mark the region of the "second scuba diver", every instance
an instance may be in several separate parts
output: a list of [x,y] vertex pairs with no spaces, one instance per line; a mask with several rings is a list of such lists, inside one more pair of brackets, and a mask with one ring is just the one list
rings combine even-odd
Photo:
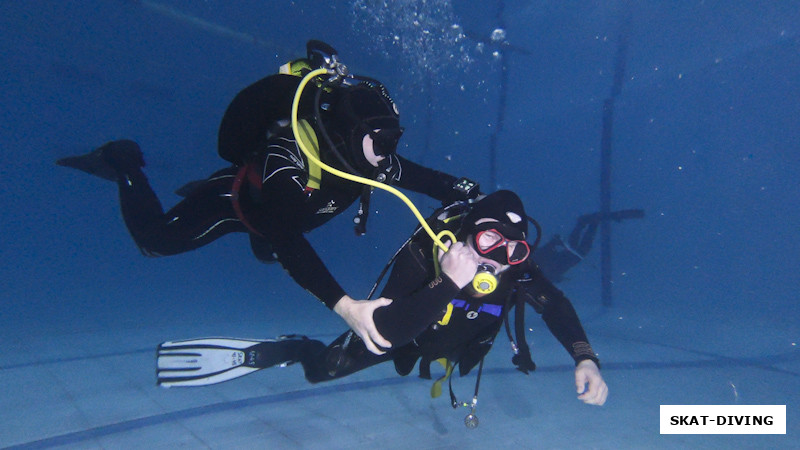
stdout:
[[[302,336],[286,336],[270,341],[248,341],[220,338],[164,342],[158,349],[158,384],[165,387],[206,385],[224,381],[272,366],[301,362],[308,381],[315,383],[343,377],[382,362],[393,361],[398,374],[405,376],[410,373],[420,358],[420,376],[430,379],[430,363],[439,361],[446,365],[446,378],[457,366],[462,377],[479,364],[478,381],[483,363],[511,309],[515,311],[515,334],[507,326],[514,353],[512,361],[521,372],[536,370],[525,337],[524,310],[529,304],[541,315],[548,328],[575,361],[575,383],[579,399],[588,404],[603,405],[609,391],[599,371],[599,363],[570,300],[544,276],[535,263],[528,237],[528,220],[521,201],[512,191],[497,191],[472,204],[459,202],[428,219],[436,228],[452,230],[457,240],[446,253],[435,247],[430,236],[417,230],[396,255],[392,269],[381,296],[392,299],[392,304],[375,309],[374,316],[378,331],[395,344],[386,354],[373,354],[355,333],[348,331],[328,345]],[[467,418],[467,426],[478,426],[474,412],[477,395],[477,382],[472,404],[457,402],[451,387],[452,406],[472,407],[472,412]]]

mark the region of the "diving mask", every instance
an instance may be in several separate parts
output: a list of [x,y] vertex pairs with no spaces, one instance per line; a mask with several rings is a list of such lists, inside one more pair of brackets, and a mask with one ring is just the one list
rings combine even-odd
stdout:
[[525,240],[515,240],[506,238],[499,230],[496,223],[490,223],[475,234],[475,247],[479,254],[483,256],[503,264],[515,265],[524,262],[530,254],[530,248],[528,244]]
[[397,148],[398,142],[404,131],[404,127],[400,127],[396,128],[382,128],[368,131],[367,133],[373,141],[373,147],[374,153],[378,156],[388,156],[395,153]]

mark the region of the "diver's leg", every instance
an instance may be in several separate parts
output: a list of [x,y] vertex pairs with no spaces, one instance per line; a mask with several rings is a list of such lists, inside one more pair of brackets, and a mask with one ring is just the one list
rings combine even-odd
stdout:
[[145,164],[142,153],[138,144],[130,140],[110,141],[87,154],[60,159],[56,163],[61,166],[70,167],[114,182],[118,184],[122,213],[123,217],[133,238],[144,254],[150,254],[148,237],[154,234],[150,230],[151,224],[159,220],[163,215],[163,209],[155,193],[152,189],[142,169]]
[[150,256],[173,255],[198,248],[230,232],[245,230],[233,211],[230,194],[235,172],[232,168],[221,170],[210,177],[201,185],[197,187],[184,199],[165,213],[159,200],[142,169],[144,162],[137,144],[130,141],[114,141],[102,147],[102,157],[116,172],[123,218],[131,235],[143,254]]
[[123,214],[134,238],[145,253],[154,256],[178,254],[201,247],[230,232],[247,232],[246,228],[241,222],[234,211],[231,200],[231,189],[235,173],[235,168],[227,168],[217,172],[207,179],[204,184],[197,187],[185,198],[165,213],[158,212],[153,208],[143,211],[141,203],[137,203],[134,198],[127,202],[129,209],[125,209],[126,200],[123,200]]
[[584,215],[579,217],[576,224],[569,237],[569,247],[578,255],[582,258],[586,256],[591,249],[593,241],[596,236],[598,225],[601,219],[601,213],[594,213]]
[[579,217],[576,222],[575,226],[571,232],[567,241],[567,244],[572,251],[576,252],[580,244],[581,240],[586,228],[592,220],[597,215],[593,214],[588,214]]
[[644,218],[644,211],[640,209],[631,209],[611,212],[606,215],[598,213],[587,214],[579,217],[575,227],[571,233],[569,239],[569,244],[572,249],[582,257],[585,257],[591,249],[596,235],[599,223],[603,220],[613,220],[617,222],[625,219]]
[[153,236],[153,224],[163,220],[163,208],[141,167],[145,166],[139,146],[134,141],[111,141],[98,149],[103,159],[116,175],[115,180],[118,186],[121,210],[123,218],[132,237],[144,254],[152,254],[150,242]]
[[392,355],[388,352],[382,355],[376,355],[368,350],[361,339],[351,329],[325,348],[312,349],[309,345],[308,350],[301,362],[305,372],[306,379],[312,383],[332,380],[346,376],[372,366],[392,359]]
[[145,165],[142,153],[137,143],[129,140],[120,140],[106,143],[88,154],[60,159],[56,164],[72,168],[118,183],[122,215],[131,235],[143,254],[153,256],[182,253],[202,246],[229,232],[246,231],[236,215],[231,202],[231,189],[235,175],[235,168],[223,169],[201,183],[193,183],[186,198],[165,214],[161,204],[142,169]]
[[249,236],[252,251],[259,261],[269,264],[277,262],[278,259],[269,240],[261,236],[251,233]]
[[253,354],[254,359],[251,365],[258,368],[266,368],[281,364],[287,365],[301,362],[306,359],[311,355],[321,353],[325,348],[325,344],[320,341],[311,339],[305,336],[299,335],[284,335],[272,340],[265,341],[253,347],[255,351]]
[[589,252],[592,248],[593,242],[596,236],[599,222],[592,222],[587,226],[585,231],[580,241],[577,246],[572,248],[582,257],[585,257]]

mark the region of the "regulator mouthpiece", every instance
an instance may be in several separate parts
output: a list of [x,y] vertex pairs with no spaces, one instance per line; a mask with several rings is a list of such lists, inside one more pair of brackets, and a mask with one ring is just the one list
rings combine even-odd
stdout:
[[498,281],[494,273],[494,268],[488,264],[480,264],[472,282],[472,286],[476,292],[483,294],[488,294],[493,292],[497,287]]

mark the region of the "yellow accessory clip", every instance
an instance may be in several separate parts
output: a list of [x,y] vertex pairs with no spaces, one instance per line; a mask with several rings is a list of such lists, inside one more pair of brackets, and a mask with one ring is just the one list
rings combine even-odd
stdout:
[[448,303],[447,306],[446,311],[442,319],[437,322],[440,325],[444,326],[448,325],[451,318],[452,314],[454,308],[452,303]]

